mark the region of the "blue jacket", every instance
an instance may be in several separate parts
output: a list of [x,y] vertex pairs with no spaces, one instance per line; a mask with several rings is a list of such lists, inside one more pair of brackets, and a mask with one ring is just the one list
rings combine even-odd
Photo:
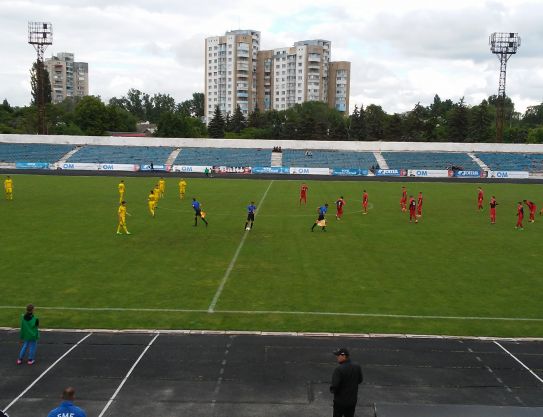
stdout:
[[74,406],[72,402],[68,401],[63,401],[59,407],[51,411],[48,415],[48,417],[86,417],[85,413],[80,407]]

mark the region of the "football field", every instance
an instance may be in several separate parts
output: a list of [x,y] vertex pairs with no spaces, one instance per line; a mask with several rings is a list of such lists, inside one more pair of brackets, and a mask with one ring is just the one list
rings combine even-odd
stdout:
[[[477,184],[339,181],[309,181],[308,206],[298,206],[300,181],[240,179],[189,179],[185,200],[178,199],[177,178],[167,177],[165,198],[160,201],[155,219],[147,212],[147,196],[157,177],[125,177],[129,236],[116,234],[119,177],[98,177],[14,175],[14,202],[0,201],[1,230],[0,261],[0,326],[18,327],[18,317],[26,303],[34,303],[42,327],[79,328],[216,329],[325,332],[396,333],[496,336],[543,336],[543,312],[539,295],[543,289],[542,231],[543,221],[538,215],[534,224],[528,223],[526,207],[524,231],[515,230],[517,202],[525,199],[540,202],[540,184],[481,184],[485,192],[485,211],[476,211]],[[398,208],[403,184],[415,198],[420,190],[424,195],[423,215],[417,224],[409,223],[408,215]],[[316,208],[326,202],[330,205],[327,231],[309,231],[316,217]],[[206,212],[210,227],[195,227],[191,199],[196,196]],[[246,206],[253,200],[258,207],[253,231],[245,231]],[[497,224],[489,225],[488,201],[493,194],[498,199]],[[336,222],[334,203],[342,195],[346,201],[344,219]],[[361,195],[365,188],[369,194],[370,210],[366,216],[361,213]]]

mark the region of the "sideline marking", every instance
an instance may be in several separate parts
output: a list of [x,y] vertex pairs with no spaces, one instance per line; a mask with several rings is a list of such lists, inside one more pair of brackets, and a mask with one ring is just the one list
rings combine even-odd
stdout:
[[[292,315],[311,315],[334,316],[363,317],[412,319],[458,320],[463,320],[474,321],[478,320],[497,321],[543,322],[543,318],[503,317],[463,316],[418,315],[387,314],[373,313],[328,312],[302,311],[259,310],[214,310],[213,313],[232,314],[258,315],[269,314]],[[87,311],[151,312],[195,313],[208,313],[210,310],[198,309],[157,308],[133,308],[111,307],[61,307],[55,306],[51,307],[35,305],[35,307],[45,310]],[[26,306],[0,306],[0,309],[15,309],[20,310],[26,308]]]
[[23,396],[27,392],[41,379],[58,363],[85,340],[93,334],[92,332],[81,339],[52,364],[37,378],[17,397],[6,407],[2,410],[5,412]]
[[131,374],[137,365],[150,347],[158,337],[160,333],[158,332],[152,340],[151,340],[130,369],[106,405],[99,415],[98,417],[102,417],[107,410],[110,406],[120,391]]
[[497,345],[508,354],[516,361],[521,365],[535,377],[539,382],[543,383],[543,379],[541,378],[521,361],[516,357],[508,350],[504,347],[499,343],[499,342],[495,341],[493,342]]
[[[215,294],[208,308],[208,312],[212,314],[215,310],[215,307],[231,272],[233,269],[239,255],[247,237],[250,232],[246,230],[238,247],[225,273]],[[274,181],[273,179],[269,184],[267,188],[258,205],[255,213],[257,214],[263,203]]]

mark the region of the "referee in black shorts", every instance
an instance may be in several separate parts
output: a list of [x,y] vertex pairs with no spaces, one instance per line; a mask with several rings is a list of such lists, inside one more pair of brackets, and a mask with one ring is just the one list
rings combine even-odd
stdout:
[[245,224],[245,230],[252,230],[253,224],[254,224],[255,214],[257,207],[256,207],[254,202],[252,200],[249,206],[247,206],[247,220]]

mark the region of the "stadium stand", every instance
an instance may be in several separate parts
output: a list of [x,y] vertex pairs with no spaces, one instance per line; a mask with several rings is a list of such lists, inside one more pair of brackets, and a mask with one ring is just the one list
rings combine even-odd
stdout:
[[189,148],[183,148],[174,162],[175,165],[199,165],[226,166],[239,167],[260,166],[267,167],[271,165],[271,157],[272,153],[270,149],[236,148]]
[[60,159],[64,155],[76,147],[73,145],[60,145],[38,144],[16,144],[0,143],[0,162],[36,162],[53,163]]
[[283,166],[290,167],[310,167],[347,168],[355,168],[368,169],[378,164],[372,152],[340,151],[304,150],[282,149],[283,159]]
[[151,163],[158,164],[165,164],[168,157],[174,149],[170,147],[149,147],[127,146],[85,146],[69,158],[67,162],[76,163],[89,163],[132,164],[147,164]]
[[534,172],[543,172],[543,154],[527,153],[477,153],[476,156],[484,162],[491,170],[498,171],[517,171],[515,170]]
[[472,158],[465,153],[453,152],[382,152],[382,155],[387,162],[390,169],[448,169],[452,167],[456,167],[465,170],[479,170],[480,168]]

